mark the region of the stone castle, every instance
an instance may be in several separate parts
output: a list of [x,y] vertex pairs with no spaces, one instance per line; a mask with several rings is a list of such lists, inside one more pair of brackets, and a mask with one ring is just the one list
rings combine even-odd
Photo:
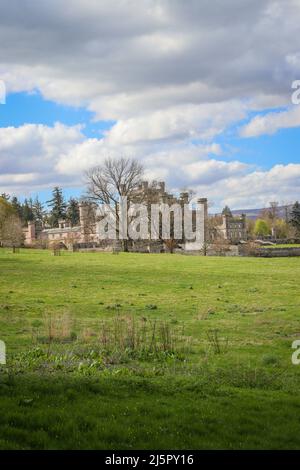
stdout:
[[[59,226],[56,228],[38,227],[34,222],[29,222],[28,227],[24,229],[25,243],[26,246],[32,246],[39,245],[44,246],[59,245],[65,248],[72,249],[76,248],[83,249],[116,250],[120,249],[120,240],[100,240],[97,231],[97,219],[94,205],[86,202],[81,202],[79,206],[80,220],[79,225],[75,226],[71,226],[66,220],[59,220]],[[131,196],[130,200],[134,203],[153,204],[166,204],[171,207],[174,204],[178,204],[183,208],[185,204],[189,204],[189,192],[183,192],[177,197],[167,192],[164,182],[154,182],[150,184],[144,180]],[[201,213],[201,221],[197,241],[188,241],[183,238],[176,241],[176,248],[185,251],[200,251],[206,243],[210,241],[210,236],[208,226],[208,207],[206,198],[201,198],[197,200],[197,206]],[[220,235],[225,239],[236,242],[245,239],[246,235],[246,226],[244,216],[238,220],[227,216],[223,216],[223,225],[219,227]],[[129,251],[154,252],[163,252],[167,250],[166,241],[161,239],[157,240],[147,240],[129,241]],[[196,218],[196,209],[190,208],[192,220]]]

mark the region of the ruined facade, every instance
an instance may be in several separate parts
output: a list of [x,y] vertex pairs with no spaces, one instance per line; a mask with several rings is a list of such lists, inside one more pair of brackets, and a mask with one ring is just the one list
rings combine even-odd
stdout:
[[246,217],[243,213],[241,216],[235,217],[229,214],[222,214],[222,224],[218,228],[219,232],[224,239],[229,241],[233,243],[238,243],[238,242],[247,240]]
[[[32,223],[28,224],[28,228],[24,230],[25,240],[25,245],[29,246],[39,243],[52,244],[59,243],[63,244],[68,248],[76,246],[79,248],[95,248],[109,250],[121,248],[121,241],[117,240],[103,240],[98,237],[97,225],[96,206],[84,202],[79,205],[80,215],[80,225],[71,227],[65,220],[59,220],[59,227],[55,228],[38,228]],[[149,207],[152,204],[165,204],[170,207],[174,204],[179,204],[183,211],[185,205],[189,203],[189,192],[183,192],[177,197],[167,192],[165,186],[165,182],[154,182],[150,184],[143,181],[130,197],[130,201],[135,204],[142,203]],[[196,214],[196,209],[190,208],[193,225],[197,217],[201,215],[200,233],[198,233],[197,241],[189,241],[182,238],[176,240],[176,248],[188,251],[197,251],[202,249],[203,245],[207,240],[207,198],[202,198],[197,201],[200,212]],[[166,250],[168,240],[159,239],[153,240],[147,239],[134,241],[128,240],[128,247],[130,251],[153,252],[161,252]]]

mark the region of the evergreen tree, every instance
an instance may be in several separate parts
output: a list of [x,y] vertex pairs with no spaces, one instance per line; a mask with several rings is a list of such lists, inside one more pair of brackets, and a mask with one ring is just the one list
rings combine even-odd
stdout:
[[19,217],[19,218],[23,220],[22,207],[21,203],[20,202],[16,196],[13,196],[11,200],[11,204],[15,212]]
[[296,201],[294,205],[292,207],[289,220],[290,225],[292,225],[296,230],[297,235],[300,235],[300,205],[298,201]]
[[53,191],[52,192],[52,199],[48,201],[47,202],[48,206],[51,207],[50,216],[49,220],[52,227],[58,227],[58,223],[59,219],[65,219],[66,217],[66,204],[63,196],[62,189],[58,187],[54,187]]
[[10,195],[4,192],[4,193],[1,194],[0,197],[6,201],[9,201],[10,197]]
[[222,211],[222,215],[229,215],[227,216],[232,217],[232,213],[229,207],[226,205]]
[[30,200],[25,199],[23,204],[22,205],[22,219],[25,224],[34,220],[34,216],[32,206],[32,201]]
[[46,212],[44,209],[43,204],[39,201],[38,196],[34,200],[32,208],[34,216],[35,221],[39,223],[43,223],[46,213]]
[[79,224],[79,204],[77,200],[73,198],[70,198],[68,203],[67,210],[67,220],[72,224],[70,225],[75,226]]

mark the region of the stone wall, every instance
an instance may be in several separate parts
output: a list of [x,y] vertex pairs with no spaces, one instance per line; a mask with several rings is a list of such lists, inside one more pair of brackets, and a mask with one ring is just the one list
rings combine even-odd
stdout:
[[[79,203],[80,223],[77,227],[70,227],[67,222],[63,220],[59,220],[59,227],[55,228],[48,228],[44,227],[38,232],[34,224],[28,224],[28,228],[24,229],[24,234],[27,246],[35,243],[35,241],[40,240],[47,242],[62,242],[66,246],[71,248],[75,245],[80,249],[84,249],[97,248],[105,250],[120,248],[116,245],[122,243],[115,240],[101,240],[97,228],[98,222],[96,212],[97,205],[85,202]],[[143,181],[131,196],[132,203],[144,203],[150,208],[150,204],[166,204],[170,207],[174,204],[180,204],[182,213],[185,204],[189,204],[189,193],[185,191],[180,193],[179,197],[167,192],[164,181],[150,183]],[[199,231],[197,235],[197,241],[188,241],[184,239],[184,233],[181,239],[177,241],[185,251],[199,251],[207,240],[208,235],[207,228],[207,198],[202,198],[197,201],[200,208],[198,213],[195,209],[191,209],[192,220],[194,229],[197,214],[201,217]],[[158,228],[159,233],[150,242],[148,239],[129,242],[128,245],[129,251],[144,252],[152,252],[156,253],[167,251],[166,246],[166,241],[161,240],[162,236],[160,226]],[[150,229],[150,222],[147,215],[147,220]]]
[[257,249],[257,253],[253,256],[262,257],[272,258],[275,257],[295,257],[300,256],[300,248],[295,247],[295,248],[291,247],[288,247],[284,248],[261,248]]

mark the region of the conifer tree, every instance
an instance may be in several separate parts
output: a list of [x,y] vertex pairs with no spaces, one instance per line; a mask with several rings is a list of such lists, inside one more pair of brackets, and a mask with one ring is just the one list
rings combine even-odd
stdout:
[[70,198],[68,203],[67,210],[67,220],[72,224],[70,225],[75,226],[79,224],[79,205],[78,201],[74,198]]
[[13,196],[11,199],[11,204],[15,212],[19,217],[19,218],[23,220],[22,207],[22,205],[16,196]]
[[297,235],[300,235],[300,204],[297,200],[294,205],[292,207],[289,220],[290,225],[292,225],[296,230]]
[[232,217],[232,213],[229,207],[229,206],[226,205],[222,211],[222,215],[229,215],[227,216]]
[[39,223],[43,223],[46,213],[46,212],[44,209],[43,205],[39,200],[37,195],[34,201],[32,208],[34,216],[34,220]]
[[32,221],[34,220],[34,216],[32,208],[32,201],[30,200],[25,199],[23,204],[22,207],[22,219],[25,224],[26,224],[30,221]]
[[66,205],[62,191],[62,189],[56,186],[53,190],[52,193],[52,199],[48,201],[47,202],[48,206],[51,207],[50,215],[49,220],[51,226],[54,227],[58,227],[58,221],[61,219],[65,219],[66,217]]

